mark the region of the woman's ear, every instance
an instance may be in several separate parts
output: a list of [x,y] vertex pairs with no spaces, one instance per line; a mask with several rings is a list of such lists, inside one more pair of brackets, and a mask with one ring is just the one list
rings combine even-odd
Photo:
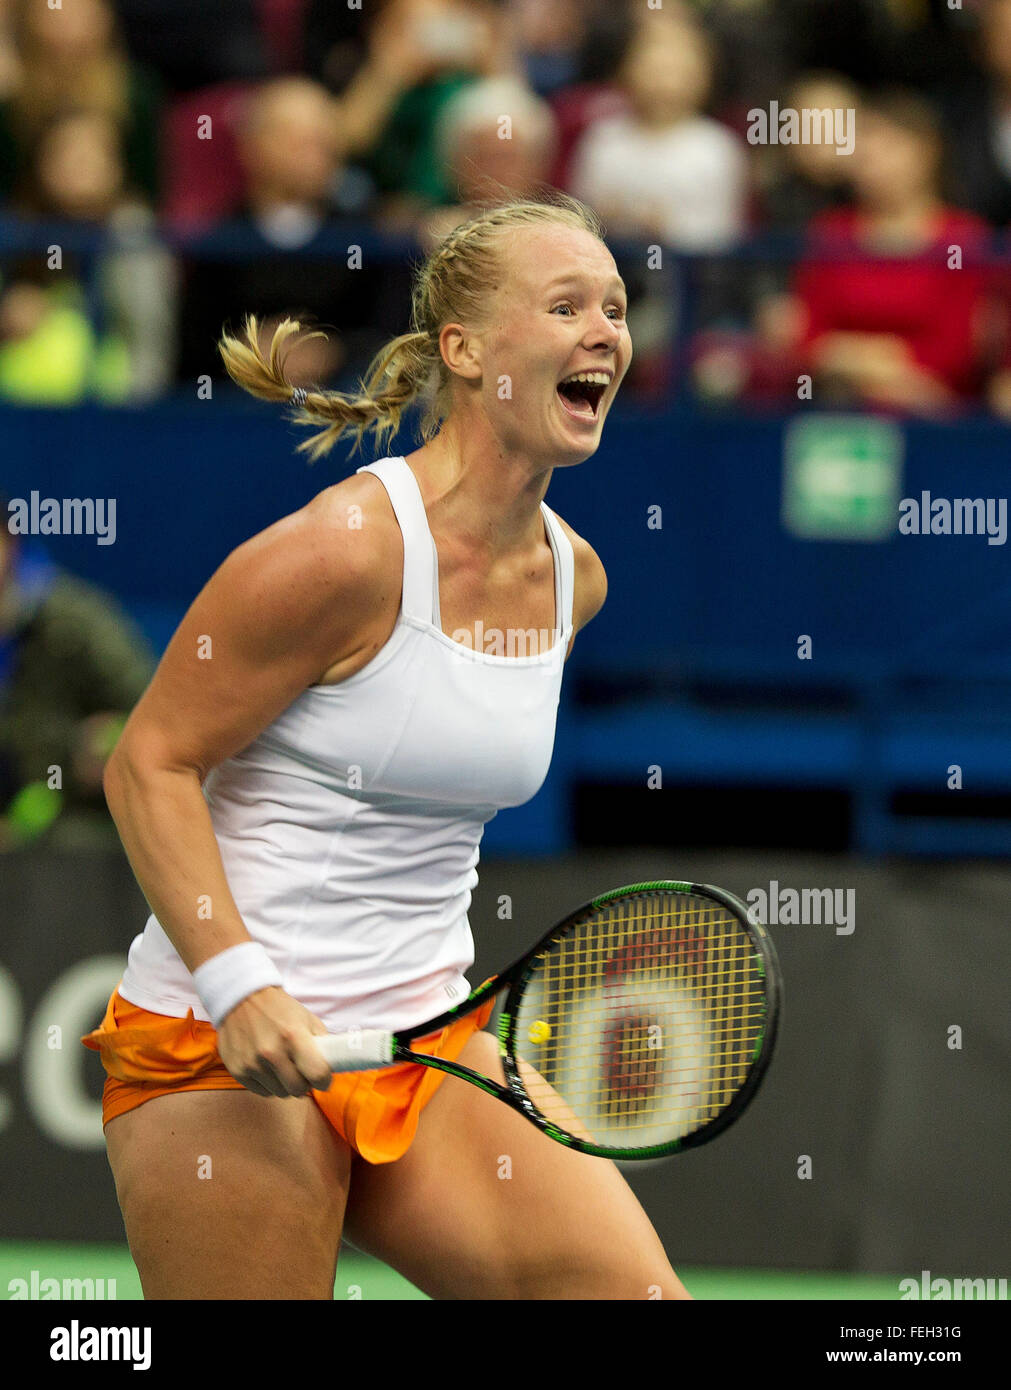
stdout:
[[439,346],[443,360],[450,371],[468,380],[475,380],[482,374],[480,339],[468,332],[459,322],[442,326],[439,337]]

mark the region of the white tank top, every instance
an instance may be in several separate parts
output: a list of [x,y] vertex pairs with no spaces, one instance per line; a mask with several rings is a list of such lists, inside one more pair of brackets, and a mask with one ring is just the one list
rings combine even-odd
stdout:
[[[545,653],[515,656],[463,645],[442,632],[438,591],[438,558],[417,479],[404,457],[388,457],[356,470],[373,472],[386,488],[404,539],[402,602],[391,638],[362,669],[338,684],[310,686],[248,746],[213,769],[202,786],[232,894],[250,936],[264,945],[282,975],[286,990],[335,1030],[358,1025],[399,1029],[423,1022],[466,997],[474,950],[468,917],[484,825],[502,808],[523,804],[538,792],[550,765],[564,661],[572,631],[573,549],[558,519],[543,501],[541,508],[554,563],[556,643]],[[128,1001],[161,1014],[208,1020],[185,967],[154,914],[132,944],[120,991]]]

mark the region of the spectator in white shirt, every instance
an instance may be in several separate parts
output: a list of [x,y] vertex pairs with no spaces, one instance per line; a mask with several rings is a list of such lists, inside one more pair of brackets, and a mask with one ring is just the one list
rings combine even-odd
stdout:
[[734,243],[746,230],[748,153],[743,141],[723,124],[703,114],[712,78],[713,54],[706,35],[693,24],[654,10],[642,18],[617,74],[617,81],[629,100],[628,113],[602,118],[587,128],[573,156],[568,191],[592,206],[603,217],[609,236],[645,237],[686,252],[718,251]]

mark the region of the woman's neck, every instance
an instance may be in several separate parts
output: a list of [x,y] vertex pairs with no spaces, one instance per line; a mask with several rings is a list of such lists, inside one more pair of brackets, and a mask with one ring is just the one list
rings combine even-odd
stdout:
[[943,204],[933,193],[927,192],[893,205],[864,206],[860,215],[867,234],[874,238],[881,237],[891,242],[920,243],[930,239]]
[[408,456],[409,464],[424,483],[425,501],[432,519],[449,529],[469,545],[493,558],[527,548],[534,534],[539,539],[544,528],[540,518],[540,505],[550,480],[551,470],[535,475],[520,460],[464,450],[445,434]]

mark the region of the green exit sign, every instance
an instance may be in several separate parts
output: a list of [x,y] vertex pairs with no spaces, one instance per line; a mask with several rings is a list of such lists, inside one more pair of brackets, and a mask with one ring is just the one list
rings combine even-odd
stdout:
[[902,431],[893,421],[853,415],[810,415],[792,420],[785,431],[782,512],[783,526],[797,537],[813,539],[870,541],[883,540],[896,532],[904,447]]

